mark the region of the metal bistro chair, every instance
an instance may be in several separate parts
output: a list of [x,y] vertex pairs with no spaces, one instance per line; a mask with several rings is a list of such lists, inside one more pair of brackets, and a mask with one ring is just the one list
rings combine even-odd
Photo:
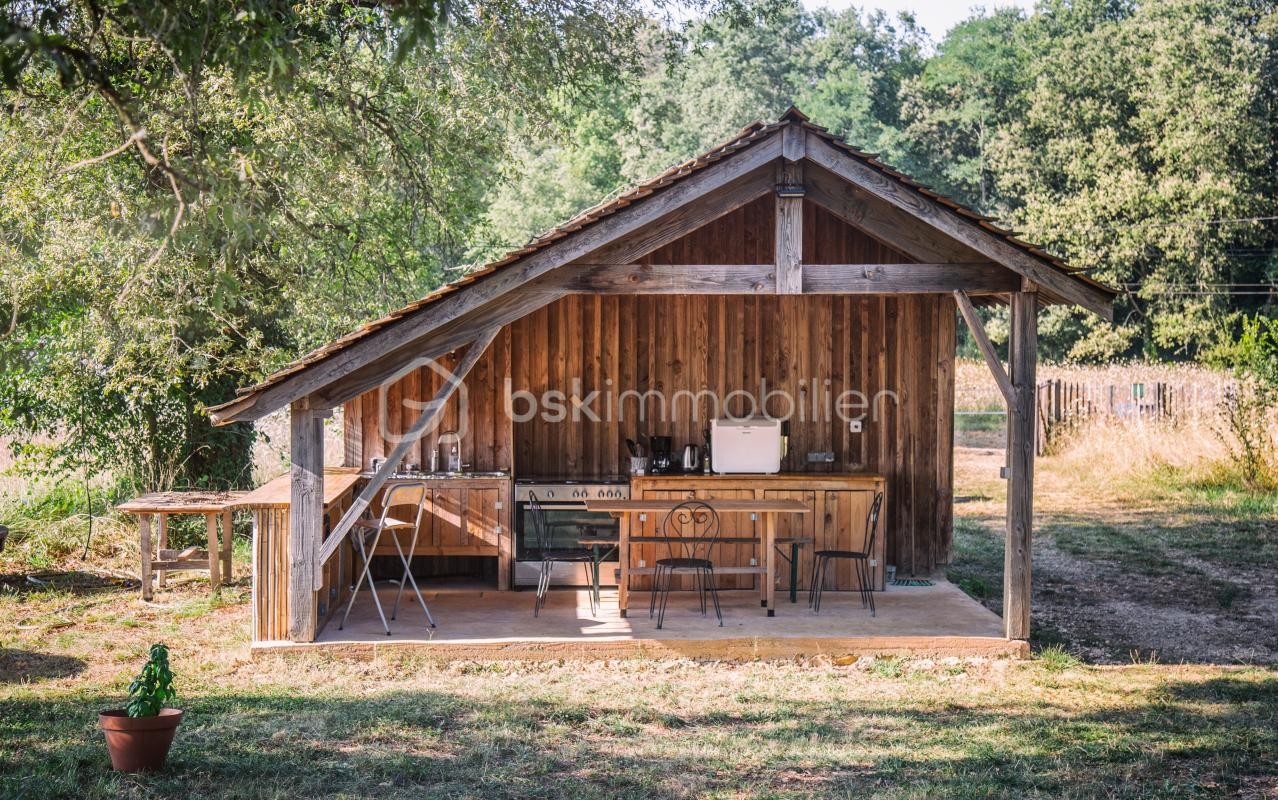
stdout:
[[[375,553],[383,533],[389,533],[404,570],[398,585],[395,601],[390,619],[395,620],[405,586],[410,584],[417,600],[421,606],[432,629],[436,625],[411,572],[411,556],[415,548],[425,509],[428,488],[425,482],[416,481],[394,484],[384,493],[382,513],[375,519],[361,519],[356,521],[350,535],[362,562],[361,571],[338,629],[343,629],[362,585],[367,583],[380,619],[387,635],[392,635],[370,571],[371,558]],[[402,521],[389,516],[389,512],[393,507],[415,505],[418,510],[414,522]],[[407,552],[402,546],[399,533],[406,529],[412,530]]]
[[[667,605],[672,577],[680,572],[693,574],[700,601],[700,609],[703,616],[707,613],[707,592],[712,599],[719,625],[723,627],[723,618],[714,580],[713,563],[709,558],[710,552],[720,534],[720,522],[718,514],[711,506],[699,501],[689,501],[677,505],[668,512],[662,523],[662,532],[671,556],[656,561],[650,600],[650,619],[656,612],[658,629],[662,628]],[[659,610],[657,606],[658,593],[661,597]]]
[[847,559],[852,561],[856,570],[863,607],[868,607],[872,617],[876,615],[874,603],[872,580],[872,571],[869,565],[869,560],[874,549],[875,537],[884,496],[882,492],[876,492],[866,519],[866,530],[864,538],[864,546],[862,550],[816,550],[814,554],[813,569],[809,592],[809,605],[815,613],[819,613],[826,575],[830,560]]
[[[526,504],[526,509],[533,524],[533,546],[541,557],[541,565],[534,606],[534,616],[537,617],[545,602],[545,598],[549,588],[552,570],[555,563],[578,563],[593,564],[594,556],[590,549],[582,548],[554,548],[544,510],[535,495],[530,492]],[[595,609],[595,595],[593,590],[590,595],[593,613]]]

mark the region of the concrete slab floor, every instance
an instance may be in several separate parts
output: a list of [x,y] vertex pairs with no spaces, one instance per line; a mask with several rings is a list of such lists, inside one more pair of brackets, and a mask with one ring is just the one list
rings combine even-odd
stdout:
[[461,591],[422,592],[439,627],[430,630],[420,607],[406,593],[396,620],[389,620],[396,588],[383,584],[378,589],[393,634],[387,637],[366,589],[360,596],[344,629],[339,629],[340,613],[326,625],[314,646],[415,645],[448,650],[455,644],[457,653],[490,652],[520,657],[528,653],[581,655],[593,649],[600,657],[636,652],[678,652],[685,655],[797,654],[807,652],[883,652],[1018,655],[1025,645],[1003,639],[1001,619],[945,580],[928,587],[892,587],[875,595],[878,615],[871,617],[856,593],[826,592],[819,616],[810,610],[802,593],[797,604],[790,604],[787,595],[779,593],[776,616],[768,618],[754,591],[721,591],[725,626],[719,628],[712,610],[702,618],[695,593],[672,593],[664,626],[660,631],[648,616],[648,592],[633,593],[628,618],[618,615],[616,589],[604,590],[600,609],[593,613],[586,590],[553,589],[539,617],[533,618],[533,592]]

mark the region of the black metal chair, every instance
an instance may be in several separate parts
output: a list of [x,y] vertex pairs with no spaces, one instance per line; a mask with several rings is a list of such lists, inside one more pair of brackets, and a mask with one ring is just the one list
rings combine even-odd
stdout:
[[712,599],[719,625],[723,627],[723,618],[714,581],[713,563],[708,556],[720,534],[720,521],[717,512],[707,504],[697,501],[688,501],[675,506],[663,520],[661,531],[671,556],[656,561],[650,600],[650,618],[656,613],[658,629],[662,628],[673,576],[678,573],[691,573],[694,577],[700,601],[700,609],[703,616],[707,613],[707,593]]
[[866,526],[863,550],[816,550],[814,554],[813,569],[809,590],[809,605],[815,613],[819,613],[826,575],[830,561],[840,559],[852,560],[856,570],[863,607],[868,607],[874,617],[876,613],[874,603],[872,580],[872,571],[869,561],[874,550],[874,543],[884,496],[882,492],[876,492],[866,519]]
[[[554,548],[544,510],[535,495],[530,493],[525,507],[532,521],[533,535],[533,547],[540,554],[541,566],[534,607],[534,617],[539,616],[540,609],[544,606],[554,564],[559,563],[579,563],[592,564],[594,559],[592,552],[587,548]],[[592,590],[590,595],[592,611],[595,611],[595,596]]]

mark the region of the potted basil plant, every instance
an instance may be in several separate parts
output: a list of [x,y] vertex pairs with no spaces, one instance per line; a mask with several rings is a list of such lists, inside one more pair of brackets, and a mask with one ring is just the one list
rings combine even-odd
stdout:
[[151,645],[148,661],[129,687],[129,699],[125,708],[102,711],[99,716],[100,727],[104,731],[113,769],[124,772],[156,771],[163,768],[183,712],[169,706],[176,698],[169,662],[169,652],[165,644]]

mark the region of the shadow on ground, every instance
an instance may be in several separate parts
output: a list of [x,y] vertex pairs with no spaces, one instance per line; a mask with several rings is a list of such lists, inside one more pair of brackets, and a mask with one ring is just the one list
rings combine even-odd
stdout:
[[0,591],[22,594],[55,591],[65,591],[78,595],[86,595],[107,591],[117,591],[123,588],[140,589],[140,581],[99,575],[76,570],[69,571],[16,573],[0,574]]
[[[1039,648],[1057,644],[1093,663],[1129,663],[1134,660],[1217,665],[1278,664],[1278,588],[1272,579],[1278,560],[1278,528],[1262,519],[1227,525],[1187,515],[1173,523],[1162,513],[1132,512],[1117,520],[1100,515],[1045,514],[1036,520],[1033,557],[1032,644]],[[954,558],[946,573],[950,580],[998,614],[1001,610],[1003,563],[1001,520],[969,518],[956,519]]]
[[94,715],[108,701],[98,697],[0,702],[0,797],[301,797],[564,798],[809,797],[1212,797],[1278,785],[1278,676],[1253,670],[1242,677],[1166,683],[1122,706],[1082,711],[1045,702],[1031,706],[989,700],[955,706],[917,701],[790,701],[779,693],[740,698],[720,709],[691,713],[675,698],[656,707],[612,694],[577,702],[538,696],[534,677],[490,679],[498,698],[480,700],[443,692],[370,693],[367,697],[232,694],[191,699],[166,774],[128,778],[110,773]]
[[82,659],[68,656],[43,654],[31,651],[0,648],[0,684],[12,684],[27,683],[40,680],[72,677],[81,673],[86,665]]

